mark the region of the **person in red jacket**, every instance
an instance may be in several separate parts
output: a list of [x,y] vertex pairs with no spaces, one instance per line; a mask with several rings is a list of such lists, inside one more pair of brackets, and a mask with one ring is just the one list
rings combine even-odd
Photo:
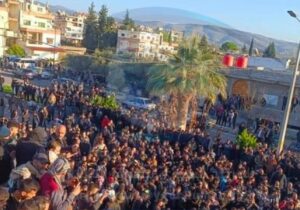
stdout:
[[102,130],[104,127],[108,127],[108,125],[109,125],[111,121],[108,117],[108,116],[105,115],[101,122],[101,126]]
[[50,167],[48,172],[44,175],[42,177],[40,180],[41,190],[44,195],[49,197],[50,199],[50,205],[52,210],[66,210],[71,206],[74,199],[81,191],[81,187],[79,183],[75,186],[72,192],[68,194],[65,190],[62,184],[62,179],[63,181],[67,173],[70,168],[70,165],[67,159],[63,158],[59,158],[54,161],[54,162]]

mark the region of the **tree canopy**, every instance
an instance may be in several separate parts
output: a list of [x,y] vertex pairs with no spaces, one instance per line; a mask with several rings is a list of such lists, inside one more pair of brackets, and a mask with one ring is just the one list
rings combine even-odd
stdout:
[[221,49],[221,50],[225,52],[232,51],[238,51],[239,49],[238,45],[236,43],[232,42],[226,42],[222,44]]
[[130,18],[129,11],[127,8],[125,15],[123,22],[122,22],[123,24],[121,28],[121,29],[130,30],[133,28],[135,28],[135,24],[134,20]]
[[200,48],[200,41],[198,37],[193,37],[187,40],[183,40],[179,47],[178,52],[169,62],[168,64],[159,64],[154,66],[152,71],[150,71],[147,87],[153,94],[160,95],[166,94],[175,96],[178,99],[176,105],[177,114],[176,123],[178,128],[185,130],[186,126],[187,116],[191,100],[198,96],[202,96],[207,97],[214,101],[219,93],[225,95],[226,86],[225,77],[218,72],[219,66],[219,57],[210,47],[204,48]]
[[250,55],[248,56],[252,56],[253,54],[254,40],[254,38],[252,38],[250,45],[248,54]]
[[14,55],[20,57],[24,57],[26,56],[26,52],[25,52],[24,48],[23,48],[19,45],[15,44],[13,45],[7,50],[7,54],[12,55]]
[[94,3],[93,2],[89,8],[89,9],[87,17],[85,21],[85,25],[84,34],[83,44],[88,50],[93,51],[97,48],[103,49],[115,47],[117,42],[117,30],[115,26],[116,24],[114,18],[110,16],[108,16],[108,11],[107,7],[103,4],[97,16]]
[[276,51],[274,42],[271,42],[265,50],[263,54],[263,57],[275,58],[276,56]]

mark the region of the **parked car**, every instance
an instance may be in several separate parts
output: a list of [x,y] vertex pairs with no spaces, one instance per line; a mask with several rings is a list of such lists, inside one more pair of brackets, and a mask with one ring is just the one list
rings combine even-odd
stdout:
[[18,77],[23,78],[33,79],[38,76],[38,73],[35,71],[31,69],[19,69],[15,71],[15,75]]
[[75,84],[79,84],[77,82],[71,79],[66,78],[62,77],[63,78],[53,79],[52,82],[53,83],[68,84],[72,83]]
[[17,60],[16,63],[17,67],[19,68],[26,69],[35,68],[36,66],[36,60],[31,58],[21,58]]
[[51,72],[47,71],[44,71],[39,75],[41,79],[50,79],[54,77],[54,76]]
[[132,98],[131,98],[122,102],[122,105],[126,107],[132,107],[140,109],[143,109],[152,110],[156,108],[156,104],[152,103],[150,99],[146,98],[138,97],[134,97]]

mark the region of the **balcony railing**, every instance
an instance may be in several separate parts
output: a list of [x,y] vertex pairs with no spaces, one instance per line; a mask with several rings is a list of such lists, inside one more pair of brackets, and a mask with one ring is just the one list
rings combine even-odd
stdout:
[[8,0],[8,4],[12,4],[19,5],[19,1],[17,0]]

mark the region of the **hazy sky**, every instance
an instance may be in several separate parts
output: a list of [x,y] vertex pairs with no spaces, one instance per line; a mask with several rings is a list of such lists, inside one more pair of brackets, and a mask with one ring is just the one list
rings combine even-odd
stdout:
[[[111,14],[122,11],[126,9],[155,6],[160,6],[178,8],[188,10],[217,19],[237,29],[245,31],[252,32],[288,41],[293,41],[298,42],[300,39],[300,24],[297,20],[292,18],[287,14],[286,10],[292,10],[299,14],[300,18],[300,0],[52,0],[48,0],[49,4],[66,6],[71,9],[79,11],[86,11],[92,1],[96,4],[97,11],[103,3],[108,7]],[[45,2],[47,0],[41,0]]]

